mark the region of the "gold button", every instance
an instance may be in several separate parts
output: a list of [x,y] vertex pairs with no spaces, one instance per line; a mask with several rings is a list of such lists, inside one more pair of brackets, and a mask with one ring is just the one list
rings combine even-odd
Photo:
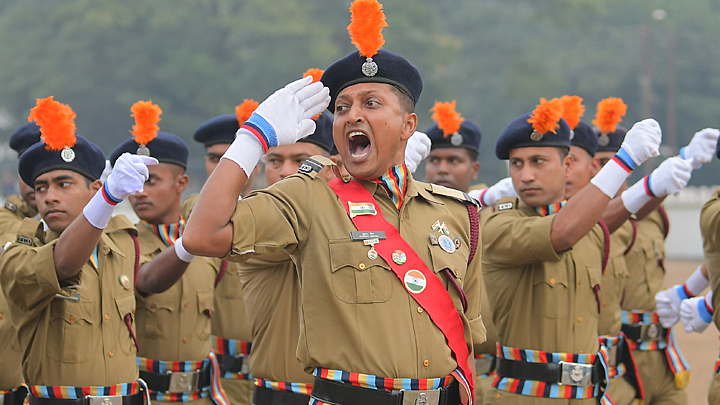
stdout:
[[550,279],[550,284],[554,285],[556,282],[554,278]]
[[183,338],[183,343],[188,343],[188,338]]
[[148,307],[152,310],[156,309],[157,307],[155,303],[153,303]]
[[105,316],[104,316],[106,320],[109,320],[110,318],[109,314],[105,314]]
[[131,313],[134,315],[135,315],[135,309],[132,309]]
[[428,360],[424,360],[423,364],[426,368],[427,367],[429,366],[429,362]]
[[714,377],[715,379],[719,379],[720,378],[720,374],[715,373]]
[[418,313],[421,314],[423,313],[423,309],[420,307],[418,307],[417,310]]
[[581,280],[578,280],[578,285],[581,285],[582,284]]
[[500,394],[495,394],[495,399],[500,399],[501,395],[500,397]]
[[0,313],[0,320],[4,319],[4,314],[2,313]]
[[607,306],[609,305],[608,302],[606,302],[602,305],[605,307],[609,307]]
[[114,352],[111,351],[108,353],[109,357],[114,357]]
[[71,323],[75,321],[75,317],[74,316],[70,316],[68,319]]
[[583,321],[582,317],[578,317],[578,322],[582,322]]
[[364,267],[366,267],[364,263],[361,263],[357,266],[362,270],[366,268]]
[[185,302],[184,305],[185,308],[188,308],[189,304],[188,302]]
[[580,354],[584,354],[584,351],[580,350],[582,351],[577,352]]

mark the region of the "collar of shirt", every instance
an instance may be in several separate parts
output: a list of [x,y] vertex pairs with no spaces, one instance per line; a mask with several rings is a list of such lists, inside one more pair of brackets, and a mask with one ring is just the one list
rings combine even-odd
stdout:
[[144,224],[168,247],[172,246],[175,242],[182,234],[185,225],[185,221],[181,216],[179,222],[175,223],[167,224],[151,224],[143,220],[141,222]]
[[397,165],[391,168],[383,175],[374,181],[375,182],[382,185],[387,191],[389,196],[393,201],[398,211],[402,205],[406,194],[408,182],[408,173],[406,165],[404,164]]
[[562,202],[542,206],[534,207],[535,211],[543,217],[557,213],[566,203],[568,201],[564,200]]

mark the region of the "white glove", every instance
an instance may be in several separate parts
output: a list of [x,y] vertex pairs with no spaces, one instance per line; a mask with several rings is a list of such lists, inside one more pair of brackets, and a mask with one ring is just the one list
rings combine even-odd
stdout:
[[134,155],[126,152],[118,158],[110,174],[105,182],[106,190],[110,194],[110,198],[115,200],[122,201],[129,195],[142,191],[145,182],[149,176],[149,172],[147,166],[159,164],[157,159],[148,156]]
[[636,166],[640,165],[648,159],[659,155],[659,146],[662,139],[662,132],[659,124],[653,119],[646,119],[634,124],[632,128],[628,131],[621,146],[621,152],[623,149],[632,160],[632,162],[626,162]]
[[621,195],[622,201],[626,209],[634,215],[654,197],[662,197],[672,194],[677,194],[686,186],[691,176],[693,159],[684,160],[679,156],[675,156],[667,159],[660,164],[651,174],[645,177],[626,190]]
[[518,197],[511,178],[505,178],[488,188],[480,190],[471,190],[468,194],[479,201],[483,207],[495,205],[502,197]]
[[312,76],[295,81],[278,90],[261,103],[250,117],[238,131],[235,140],[222,157],[236,162],[245,172],[248,178],[261,156],[271,147],[294,144],[297,140],[313,133],[317,126],[311,118],[326,109],[330,102],[329,89],[320,82],[312,83]]
[[681,285],[676,285],[668,289],[658,292],[655,297],[656,303],[656,307],[660,322],[664,328],[671,328],[680,318],[680,307],[683,300],[688,298],[687,294],[685,294]]
[[693,168],[695,169],[699,168],[703,164],[712,161],[720,135],[720,130],[712,128],[707,128],[695,133],[689,144],[680,151],[681,156],[685,159],[693,159]]
[[431,147],[431,139],[424,133],[416,130],[413,135],[408,140],[406,144],[405,155],[405,163],[410,173],[414,173],[417,169],[419,163],[429,155]]
[[681,305],[680,317],[684,328],[687,333],[694,332],[702,333],[712,321],[714,311],[711,313],[709,308],[712,308],[712,291],[706,296],[701,296],[688,299],[683,301]]

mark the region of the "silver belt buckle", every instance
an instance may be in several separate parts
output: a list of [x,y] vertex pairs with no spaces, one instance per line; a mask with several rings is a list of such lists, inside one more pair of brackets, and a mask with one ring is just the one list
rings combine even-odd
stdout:
[[650,324],[641,324],[641,330],[640,341],[657,341],[662,340],[662,329],[660,325],[655,323]]
[[249,367],[249,360],[250,354],[244,355],[246,354],[240,354],[236,356],[242,359],[242,363],[240,371],[240,373],[244,375],[248,375],[250,374]]
[[607,347],[608,353],[608,366],[613,367],[617,365],[617,354],[618,346],[617,345],[613,346]]
[[86,396],[87,404],[90,405],[122,405],[122,396]]
[[560,385],[583,386],[592,386],[592,365],[568,362],[558,362],[561,366],[561,378]]
[[170,381],[167,393],[176,393],[193,392],[198,390],[200,370],[193,372],[167,372],[170,376]]
[[489,355],[484,357],[475,359],[475,367],[477,376],[481,375],[488,374],[492,371],[492,367],[495,359],[495,355]]
[[0,394],[0,405],[4,404],[5,398],[5,394]]
[[402,395],[402,405],[438,405],[440,401],[440,389],[435,390],[400,390],[400,394]]

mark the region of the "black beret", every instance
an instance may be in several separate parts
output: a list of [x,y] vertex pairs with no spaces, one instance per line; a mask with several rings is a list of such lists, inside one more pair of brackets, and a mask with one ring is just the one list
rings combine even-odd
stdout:
[[[328,107],[329,112],[334,113],[336,98],[343,89],[358,83],[384,83],[396,86],[410,97],[414,105],[418,102],[423,86],[422,78],[417,68],[403,57],[387,50],[379,50],[372,58],[371,63],[357,51],[335,62],[325,70],[321,79],[322,83],[330,89],[331,102]],[[374,63],[376,67],[374,74],[370,66]]]
[[503,131],[497,141],[495,152],[497,157],[504,160],[509,159],[509,154],[512,149],[527,147],[547,147],[570,148],[570,129],[567,123],[564,119],[560,118],[559,123],[559,128],[556,129],[556,133],[549,132],[544,134],[535,133],[532,124],[527,121],[533,113],[526,113],[512,121]]
[[605,134],[601,134],[598,128],[594,126],[593,130],[598,138],[598,152],[618,152],[620,149],[622,143],[627,132],[627,129],[621,126],[617,126],[615,131]]
[[[175,164],[186,170],[189,151],[188,145],[182,139],[175,135],[164,132],[158,132],[154,139],[147,143],[146,147],[149,151],[149,156],[156,158],[161,163]],[[123,153],[140,154],[147,154],[139,144],[131,137],[125,141],[113,150],[110,155],[110,162],[114,165],[117,160]]]
[[105,156],[101,149],[81,136],[76,136],[76,143],[72,148],[59,151],[46,150],[44,142],[37,143],[26,150],[20,157],[18,165],[18,171],[24,183],[32,186],[37,177],[45,173],[55,170],[70,170],[78,173],[93,181],[99,179],[105,168]]
[[716,147],[716,156],[717,156],[719,160],[720,158],[720,139],[719,139],[717,144]]
[[470,120],[465,120],[461,123],[460,130],[447,137],[444,136],[444,131],[439,128],[437,123],[429,128],[425,132],[431,140],[431,149],[440,148],[462,147],[479,153],[479,148],[481,141],[481,132],[478,126]]
[[333,138],[333,116],[327,112],[323,112],[315,121],[316,125],[316,129],[314,133],[304,138],[299,139],[298,142],[305,142],[314,144],[321,148],[329,153],[334,150],[336,151]]
[[571,131],[571,145],[579,147],[587,151],[590,155],[594,157],[598,148],[598,138],[593,129],[587,122],[580,121],[574,130]]
[[10,136],[9,146],[18,153],[18,156],[22,155],[27,149],[41,140],[41,135],[40,128],[33,120],[17,128]]
[[198,142],[203,144],[207,147],[217,144],[230,144],[234,140],[239,127],[237,115],[233,114],[224,114],[209,120],[200,125],[195,131],[193,135],[193,139]]

